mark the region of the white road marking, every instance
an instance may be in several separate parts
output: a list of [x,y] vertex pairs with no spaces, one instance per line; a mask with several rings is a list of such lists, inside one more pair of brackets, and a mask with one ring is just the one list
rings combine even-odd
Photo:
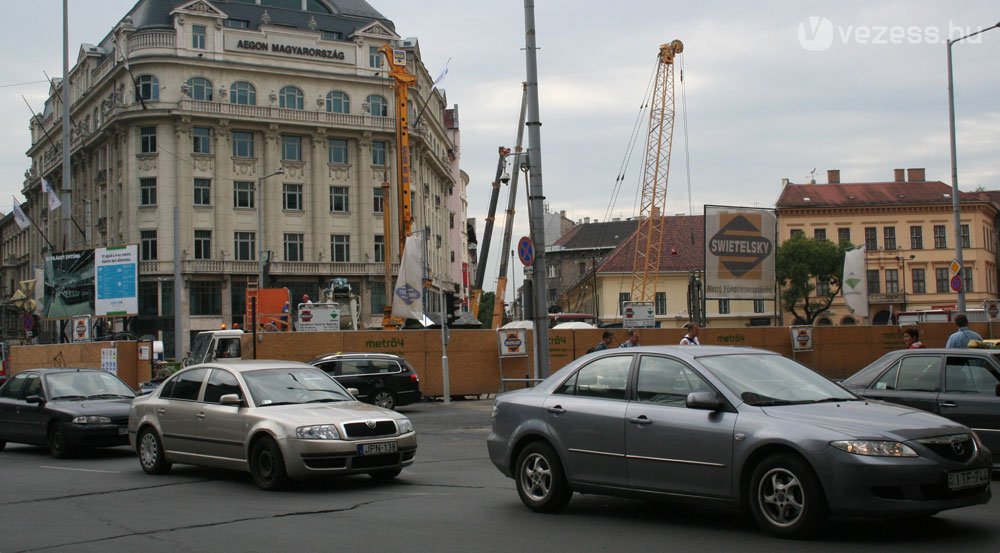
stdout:
[[121,472],[119,471],[114,471],[91,469],[86,469],[66,467],[48,466],[43,465],[39,467],[42,468],[58,470],[76,471],[87,472],[101,473],[116,474]]

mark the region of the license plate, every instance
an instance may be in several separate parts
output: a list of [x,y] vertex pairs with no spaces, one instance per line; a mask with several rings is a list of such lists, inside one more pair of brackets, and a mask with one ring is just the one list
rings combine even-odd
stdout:
[[947,474],[948,480],[948,486],[950,490],[955,490],[986,485],[989,481],[989,474],[986,468],[955,472],[950,472]]
[[388,441],[386,442],[380,442],[361,444],[358,445],[358,455],[363,456],[389,454],[396,453],[398,449],[397,443],[394,441]]
[[121,427],[118,427],[118,434],[121,435],[126,435],[127,433],[127,427],[123,426],[119,426]]

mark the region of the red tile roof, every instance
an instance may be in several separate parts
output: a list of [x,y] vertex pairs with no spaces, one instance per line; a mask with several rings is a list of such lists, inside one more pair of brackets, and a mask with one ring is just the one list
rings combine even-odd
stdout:
[[[702,268],[704,264],[704,215],[696,216],[664,216],[664,236],[658,272],[688,271]],[[634,232],[619,245],[598,267],[598,273],[615,272],[629,273],[633,271],[636,245],[636,233]]]
[[[907,205],[952,204],[952,187],[939,181],[927,182],[885,182],[834,184],[798,184],[790,183],[785,186],[775,205],[778,210],[805,207],[843,207],[885,205]],[[960,201],[981,201],[977,193],[960,192]]]

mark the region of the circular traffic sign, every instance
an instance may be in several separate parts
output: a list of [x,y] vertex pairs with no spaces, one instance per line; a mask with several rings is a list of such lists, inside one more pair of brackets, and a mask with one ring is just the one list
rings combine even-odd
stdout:
[[525,236],[520,239],[517,245],[518,258],[524,266],[529,266],[533,265],[535,257],[535,252],[533,243],[531,239]]
[[990,317],[994,319],[1000,314],[1000,309],[996,303],[989,303],[988,305],[987,312]]
[[960,275],[954,275],[950,280],[950,287],[952,291],[957,292],[961,291],[962,287],[962,279]]

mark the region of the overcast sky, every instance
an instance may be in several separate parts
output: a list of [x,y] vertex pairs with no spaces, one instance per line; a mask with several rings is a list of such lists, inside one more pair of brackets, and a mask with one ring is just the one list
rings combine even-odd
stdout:
[[[654,67],[660,43],[683,40],[686,110],[679,103],[666,213],[700,213],[704,204],[773,207],[784,178],[807,183],[814,168],[817,182],[826,182],[826,169],[840,169],[843,182],[891,181],[893,167],[925,167],[928,179],[950,183],[945,40],[1000,22],[1000,3],[984,0],[841,1],[679,2],[637,0],[615,3],[584,0],[535,0],[538,53],[543,187],[552,212],[564,210],[571,219],[633,217],[640,180],[644,133],[630,154],[629,143]],[[451,60],[444,87],[449,104],[459,106],[462,135],[462,168],[470,175],[469,214],[483,224],[500,146],[513,146],[524,70],[524,6],[522,1],[414,0],[368,0],[406,37],[418,37],[424,63],[434,76]],[[9,212],[11,193],[19,197],[27,160],[29,112],[21,95],[39,112],[47,92],[43,71],[54,77],[62,74],[61,0],[35,0],[4,5],[9,24],[0,39],[6,70],[0,81],[0,194],[0,211]],[[953,46],[959,180],[962,190],[1000,189],[1000,85],[1000,28]],[[134,4],[134,0],[70,0],[70,57],[74,62],[81,43],[97,43]],[[519,194],[517,236],[527,232],[524,192]],[[626,159],[630,160],[617,201],[611,202],[616,180]],[[501,197],[494,244],[499,244],[507,189]]]

